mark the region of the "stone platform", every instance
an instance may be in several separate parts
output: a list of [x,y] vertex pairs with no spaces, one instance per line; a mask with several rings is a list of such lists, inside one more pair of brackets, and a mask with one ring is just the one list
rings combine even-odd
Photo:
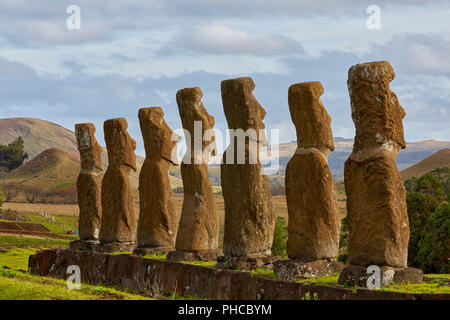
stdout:
[[69,245],[72,250],[93,251],[102,253],[125,252],[132,252],[136,245],[135,243],[116,243],[102,244],[98,241],[90,240],[74,240]]
[[223,256],[219,256],[217,260],[216,268],[224,270],[254,270],[262,268],[263,269],[272,269],[274,262],[282,258],[279,256],[273,256],[251,257],[243,257]]
[[[423,282],[423,274],[422,270],[414,268],[396,268],[388,266],[380,266],[381,278],[381,285],[386,286],[392,283],[403,284],[415,284]],[[362,287],[367,287],[367,280],[372,275],[367,273],[367,267],[359,266],[347,266],[341,273],[337,282],[342,285],[346,284],[346,285]]]
[[182,263],[145,258],[134,255],[109,255],[91,251],[75,251],[68,249],[54,249],[37,252],[29,257],[29,270],[31,274],[66,279],[68,266],[75,265],[80,267],[82,283],[112,287],[119,286],[136,293],[156,296],[161,295],[169,296],[174,294],[187,297],[192,296],[202,299],[233,300],[300,300],[310,296],[322,300],[450,300],[450,294],[414,294],[364,289],[353,290],[336,286],[310,285],[289,281],[284,281],[265,277],[253,276],[249,273],[236,271],[221,270]]
[[211,261],[219,259],[217,258],[223,255],[223,251],[220,249],[216,249],[218,250],[211,250],[195,252],[176,251],[172,251],[167,254],[167,260],[172,261]]
[[340,262],[338,262],[331,260],[320,260],[309,262],[300,261],[292,260],[280,260],[273,263],[273,268],[275,273],[279,278],[289,280],[294,280],[307,279],[324,276],[330,276],[334,274],[339,273],[344,269],[345,265]]
[[133,254],[140,255],[165,255],[167,254],[175,248],[171,247],[137,247],[133,250]]

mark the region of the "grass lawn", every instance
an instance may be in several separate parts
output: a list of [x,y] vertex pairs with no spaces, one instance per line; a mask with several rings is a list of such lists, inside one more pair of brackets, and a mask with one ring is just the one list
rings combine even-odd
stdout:
[[[0,300],[49,300],[123,300],[143,300],[150,299],[143,296],[131,294],[127,292],[104,287],[82,284],[80,290],[69,290],[64,280],[36,276],[26,273],[28,266],[28,256],[37,252],[36,248],[29,247],[23,248],[4,248],[0,252]],[[29,244],[33,246],[42,244],[41,248],[45,248],[49,245],[61,244],[52,239],[8,236],[0,236],[0,244],[3,246],[10,246],[14,244]]]
[[[450,278],[450,274],[437,275],[439,274],[425,274],[426,277],[435,279],[431,282],[424,282],[420,284],[396,284],[394,283],[388,286],[384,287],[378,290],[387,291],[391,291],[409,293],[450,293],[450,286],[445,285],[445,280]],[[330,286],[338,286],[338,282],[339,274],[334,274],[336,275],[320,277],[313,279],[301,280],[297,282],[306,284],[310,284]],[[351,289],[356,289],[356,287],[352,287]]]
[[22,213],[25,214],[28,220],[22,222],[27,223],[35,223],[40,224],[47,228],[51,233],[66,235],[66,230],[78,230],[78,217],[69,216],[61,215],[53,215],[55,222],[51,221],[47,218],[36,213]]
[[71,240],[67,239],[62,239],[34,237],[26,235],[8,235],[0,234],[0,247],[33,247],[37,248],[64,247],[68,247]]
[[34,276],[16,271],[7,269],[0,269],[0,300],[150,300],[150,298],[139,295],[135,295],[130,293],[109,288],[81,284],[80,290],[69,290],[66,285],[66,281],[57,279]]
[[2,270],[5,266],[11,269],[18,270],[22,270],[26,271],[28,268],[28,257],[33,254],[37,251],[37,249],[29,248],[12,248],[14,249],[0,250],[0,267]]

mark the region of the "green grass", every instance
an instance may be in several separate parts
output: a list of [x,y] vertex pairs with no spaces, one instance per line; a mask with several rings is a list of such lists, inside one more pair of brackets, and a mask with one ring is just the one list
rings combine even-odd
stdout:
[[[450,293],[450,286],[443,285],[444,283],[444,279],[450,279],[450,274],[426,274],[425,277],[436,279],[431,282],[424,282],[420,284],[396,284],[394,283],[388,286],[384,287],[378,290],[387,291],[391,291],[409,293]],[[339,274],[334,275],[302,280],[298,281],[299,283],[308,284],[322,285],[329,286],[338,286],[338,282]],[[350,289],[357,289],[357,287],[347,287]]]
[[271,269],[258,269],[254,270],[246,271],[253,277],[255,276],[268,277],[276,279],[278,278],[275,274],[273,270]]
[[154,254],[152,255],[145,255],[141,257],[149,259],[164,261],[167,261],[166,255],[162,254]]
[[60,234],[66,235],[66,230],[78,230],[78,217],[58,215],[54,215],[55,222],[50,221],[46,218],[42,216],[37,213],[26,213],[28,220],[27,222],[41,224],[48,229],[51,233]]
[[69,290],[66,285],[66,281],[57,279],[35,276],[11,270],[0,270],[0,300],[150,300],[150,298],[121,291],[110,288],[82,284],[80,289]]
[[6,267],[17,270],[28,270],[28,257],[36,252],[36,249],[20,248],[16,248],[8,250],[0,250],[0,268]]
[[39,248],[46,247],[44,248],[57,247],[68,247],[71,240],[67,239],[41,238],[32,237],[28,236],[16,235],[4,235],[0,234],[0,247],[34,247]]
[[307,279],[296,281],[303,284],[313,284],[318,285],[333,286],[338,285],[338,282],[339,274],[333,274],[335,275],[319,277],[310,279]]
[[449,279],[450,281],[450,274],[425,274],[424,276],[428,278],[436,278]]
[[204,267],[213,268],[216,264],[218,262],[214,261],[178,261],[181,263],[192,265],[200,266]]
[[391,291],[409,293],[443,293],[450,294],[450,286],[443,285],[443,281],[438,281],[432,282],[424,282],[420,284],[392,284],[386,287],[381,288],[380,290],[385,291]]

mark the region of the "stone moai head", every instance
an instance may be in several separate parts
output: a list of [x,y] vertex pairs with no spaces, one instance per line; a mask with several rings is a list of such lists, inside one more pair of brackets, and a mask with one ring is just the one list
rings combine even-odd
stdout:
[[380,147],[389,150],[396,150],[406,148],[406,143],[404,137],[404,132],[402,120],[405,115],[405,111],[401,106],[395,93],[390,90],[390,82],[396,77],[393,69],[389,62],[385,61],[378,62],[371,62],[354,65],[349,69],[348,76],[348,88],[351,101],[352,117],[355,124],[356,132],[354,147],[355,152],[367,147]]
[[87,170],[95,170],[102,171],[102,149],[95,137],[96,130],[94,124],[90,123],[84,123],[80,124],[75,124],[75,133],[78,145],[78,149],[80,154],[81,168]]
[[114,166],[119,167],[124,165],[129,167],[135,171],[137,170],[136,163],[136,156],[134,152],[136,148],[136,144],[135,140],[131,138],[127,131],[128,125],[126,119],[122,118],[117,118],[115,119],[111,119],[104,122],[104,133],[108,154],[109,166]]
[[192,88],[188,88],[182,89],[177,92],[176,98],[183,128],[189,132],[191,137],[190,150],[194,150],[194,138],[199,137],[195,135],[195,122],[201,122],[201,133],[196,133],[202,137],[202,151],[204,151],[206,147],[212,147],[211,153],[212,157],[216,155],[215,148],[210,145],[214,144],[215,138],[214,131],[210,131],[209,139],[203,139],[205,136],[205,132],[213,129],[215,122],[215,118],[208,113],[201,100],[203,96],[202,90],[196,86]]
[[255,87],[253,80],[249,77],[244,77],[242,78],[238,78],[221,81],[221,92],[224,110],[225,115],[230,129],[241,129],[245,131],[249,129],[256,130],[258,140],[263,143],[266,143],[266,139],[265,134],[261,136],[259,130],[265,129],[265,126],[263,122],[266,112],[258,102],[252,92]]
[[140,108],[138,115],[147,158],[152,159],[158,159],[162,158],[177,166],[178,163],[176,153],[177,142],[179,141],[180,137],[169,127],[164,119],[164,111],[159,107]]
[[296,128],[298,145],[299,147],[308,148],[316,148],[320,150],[327,150],[334,151],[334,143],[331,126],[331,119],[320,99],[324,91],[322,84],[317,81],[313,82],[307,82],[290,85],[288,95],[289,107],[292,120]]

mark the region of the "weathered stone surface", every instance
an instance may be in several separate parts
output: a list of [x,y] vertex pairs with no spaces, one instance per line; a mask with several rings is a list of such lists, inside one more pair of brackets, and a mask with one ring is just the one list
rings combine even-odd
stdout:
[[78,149],[80,154],[81,170],[77,180],[77,188],[79,211],[79,225],[78,232],[81,240],[98,240],[100,227],[100,221],[102,212],[101,199],[101,186],[102,160],[102,149],[95,137],[95,127],[92,123],[75,124],[75,132],[78,144]]
[[169,170],[176,162],[176,157],[171,156],[176,152],[176,146],[179,136],[172,131],[164,120],[164,111],[159,106],[139,109],[139,120],[145,148],[146,152],[146,158],[143,164],[139,178],[140,210],[138,230],[138,248],[174,247],[179,221],[179,215],[176,211],[174,206],[172,189],[169,178]]
[[140,255],[166,255],[174,249],[173,247],[137,247],[133,249],[133,254]]
[[93,251],[101,253],[126,252],[132,252],[135,247],[135,242],[108,243],[102,244],[98,241],[94,240],[76,240],[69,243],[70,249],[75,250],[86,250]]
[[128,244],[135,242],[136,228],[136,218],[134,210],[134,199],[129,181],[129,177],[132,171],[136,171],[136,157],[134,151],[136,147],[136,143],[129,135],[127,131],[128,125],[126,119],[122,118],[108,120],[104,122],[104,130],[105,138],[108,154],[109,165],[102,182],[102,204],[103,212],[101,221],[100,238],[101,244],[122,243]]
[[217,260],[217,258],[223,255],[223,251],[220,249],[216,249],[212,250],[207,250],[195,252],[179,251],[172,251],[167,254],[167,260],[172,261],[210,261]]
[[[423,273],[421,270],[413,268],[397,268],[386,266],[380,266],[381,278],[381,286],[387,286],[393,283],[400,284],[415,284],[423,282]],[[362,287],[367,287],[367,280],[372,275],[367,273],[367,268],[360,266],[347,266],[341,273],[337,282],[342,285],[346,284],[347,285]]]
[[205,299],[226,300],[299,300],[307,298],[325,300],[450,300],[450,294],[413,294],[375,290],[361,289],[356,290],[322,285],[310,285],[289,281],[283,281],[264,277],[254,276],[247,272],[229,271],[167,261],[154,260],[126,254],[120,255],[107,255],[89,251],[74,251],[66,249],[57,249],[53,250],[40,251],[29,258],[29,272],[41,276],[49,276],[64,279],[68,278],[67,267],[71,265],[79,265],[81,273],[81,280],[85,283],[107,286],[118,286],[128,289],[133,292],[156,296],[171,296],[175,294],[181,296],[193,296]]
[[407,267],[407,255],[409,236],[409,225],[406,207],[406,195],[405,188],[396,165],[396,159],[399,149],[405,148],[402,120],[405,114],[396,96],[389,88],[389,82],[393,80],[395,75],[393,70],[388,62],[372,62],[352,66],[349,71],[348,87],[351,101],[352,115],[356,129],[354,148],[352,153],[345,164],[345,186],[347,197],[347,207],[350,228],[349,233],[348,257],[350,264],[363,266],[374,265],[384,265],[403,268]]
[[221,256],[217,258],[217,263],[215,268],[225,270],[245,270],[268,269],[273,269],[273,263],[281,259],[281,256],[261,256],[257,257],[235,256]]
[[75,250],[95,250],[95,247],[99,245],[101,243],[97,240],[76,240],[71,242],[70,241],[69,247],[70,245],[70,249]]
[[289,87],[288,97],[289,107],[292,120],[296,128],[298,146],[306,149],[311,148],[316,148],[327,154],[335,149],[331,126],[331,119],[320,99],[325,90],[319,81],[312,82],[307,82],[294,84]]
[[280,279],[291,280],[295,281],[303,279],[307,279],[324,276],[330,276],[341,272],[344,268],[344,264],[336,261],[328,260],[318,260],[309,262],[293,260],[280,260],[273,263],[274,272]]
[[396,77],[393,69],[389,62],[385,61],[358,64],[353,66],[349,69],[348,76],[348,89],[351,101],[352,117],[355,124],[356,133],[354,143],[354,153],[369,147],[381,147],[385,149],[404,149],[406,145],[402,120],[405,115],[405,111],[401,106],[395,93],[390,90],[390,82]]
[[[225,206],[225,230],[223,247],[225,255],[234,256],[266,256],[271,254],[271,248],[275,223],[275,214],[272,208],[272,199],[269,184],[268,177],[262,174],[262,166],[259,160],[259,152],[260,144],[266,142],[265,135],[258,131],[265,128],[263,121],[266,113],[254,96],[252,92],[255,86],[251,78],[238,78],[222,81],[221,85],[222,99],[226,118],[230,129],[241,129],[248,132],[254,131],[245,141],[237,139],[235,136],[231,136],[231,144],[224,153],[221,168],[221,182]],[[245,152],[245,161],[241,165],[238,161],[240,152]]]
[[214,140],[214,133],[213,128],[215,120],[206,110],[201,101],[203,94],[199,87],[182,89],[177,94],[177,103],[183,127],[190,135],[190,140],[188,144],[187,152],[181,164],[181,173],[183,181],[184,191],[184,197],[181,214],[181,218],[175,246],[178,251],[195,252],[218,249],[219,231],[219,217],[216,210],[213,192],[208,175],[208,171],[207,162],[210,158],[205,155],[214,155],[214,152],[207,151],[211,143],[203,139],[207,131]]
[[[331,120],[319,97],[325,92],[320,82],[306,82],[292,85],[289,89],[289,106],[292,119],[297,130],[298,149],[288,163],[286,169],[286,197],[289,217],[288,228],[287,252],[290,259],[298,259],[306,262],[310,261],[334,258],[338,255],[339,242],[340,220],[336,204],[337,198],[337,192],[327,160],[329,153],[334,150],[334,143],[331,128]],[[317,270],[318,274],[322,270]]]

